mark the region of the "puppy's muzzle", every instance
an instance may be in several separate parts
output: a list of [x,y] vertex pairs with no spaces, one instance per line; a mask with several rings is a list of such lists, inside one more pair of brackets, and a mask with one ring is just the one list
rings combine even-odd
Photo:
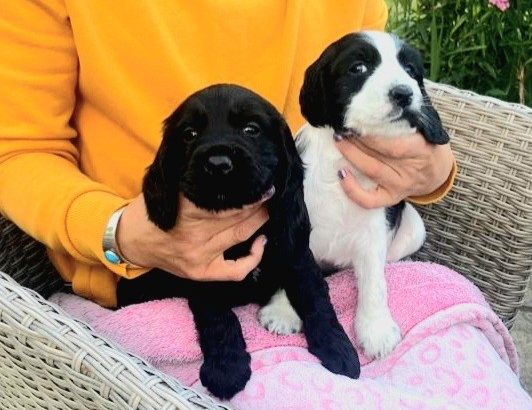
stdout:
[[410,106],[413,100],[413,91],[411,87],[407,85],[397,85],[392,88],[389,92],[389,97],[392,103],[399,107],[404,108]]
[[233,170],[233,162],[229,156],[225,155],[211,155],[205,160],[204,168],[207,173],[211,175],[225,175],[229,173]]
[[235,144],[217,144],[215,145],[207,144],[198,148],[194,155],[194,167],[205,176],[209,177],[213,177],[220,181],[226,178],[236,176],[236,174],[242,172],[245,167],[246,160],[251,161],[247,156],[243,148]]

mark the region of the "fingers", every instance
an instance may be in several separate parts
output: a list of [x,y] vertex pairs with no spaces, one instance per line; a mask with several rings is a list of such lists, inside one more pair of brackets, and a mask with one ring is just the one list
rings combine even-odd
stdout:
[[377,208],[391,206],[398,202],[398,200],[394,199],[388,191],[379,186],[376,189],[369,191],[364,190],[353,176],[348,170],[342,169],[344,170],[339,171],[339,176],[341,180],[341,185],[344,191],[349,198],[360,206],[367,209]]
[[231,226],[215,235],[207,242],[206,247],[208,250],[214,253],[221,253],[232,246],[245,241],[251,237],[269,218],[267,210],[263,207],[256,210],[256,212],[246,219]]
[[[222,255],[216,259],[214,266],[212,267],[212,271],[218,278],[217,280],[239,281],[244,279],[250,272],[258,266],[262,258],[267,240],[265,236],[261,235],[254,241],[250,250],[250,254],[236,260],[224,260]],[[207,272],[208,276],[211,270],[209,266]]]
[[223,254],[225,250],[252,237],[256,232],[269,218],[264,202],[273,196],[275,190],[271,190],[269,194],[256,203],[243,209],[214,214],[197,208],[193,203],[183,197],[182,202],[183,206],[179,223],[181,231],[176,237],[183,247],[181,256],[175,258],[173,266],[166,270],[173,272],[181,272],[177,275],[196,281],[204,281],[241,280],[260,263],[263,254],[266,241],[264,235],[254,240],[249,255],[237,260],[225,260]]
[[396,171],[388,164],[376,156],[370,155],[353,143],[343,140],[337,142],[337,147],[344,157],[365,175],[380,184],[385,186],[394,181],[393,179],[396,175]]

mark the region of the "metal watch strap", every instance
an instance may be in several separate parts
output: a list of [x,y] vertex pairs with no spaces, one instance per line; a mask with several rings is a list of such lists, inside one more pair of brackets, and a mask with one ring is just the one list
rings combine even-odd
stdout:
[[116,242],[116,233],[119,221],[125,208],[124,206],[113,213],[109,219],[105,229],[102,241],[102,245],[105,258],[108,262],[115,265],[124,264],[129,268],[140,268],[140,267],[130,262],[122,255]]

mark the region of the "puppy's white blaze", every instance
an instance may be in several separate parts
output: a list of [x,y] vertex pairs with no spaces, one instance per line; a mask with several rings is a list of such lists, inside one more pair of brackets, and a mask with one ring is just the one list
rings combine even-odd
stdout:
[[347,108],[344,123],[345,128],[353,128],[362,135],[376,135],[384,137],[406,135],[416,132],[406,120],[391,122],[390,114],[394,111],[394,107],[389,98],[389,93],[392,88],[399,85],[405,85],[411,87],[414,93],[411,107],[415,110],[420,110],[423,99],[421,91],[416,81],[408,75],[397,59],[402,43],[395,37],[385,33],[377,32],[365,32],[366,39],[379,51],[381,62],[364,84],[361,90],[353,96]]
[[305,171],[304,190],[305,200],[309,214],[311,218],[312,230],[310,236],[310,246],[318,260],[329,261],[341,266],[351,266],[354,255],[354,249],[365,249],[375,242],[383,242],[379,239],[384,235],[385,216],[382,210],[367,210],[358,206],[345,195],[339,181],[337,171],[347,166],[365,189],[372,189],[377,185],[351,165],[341,154],[335,146],[332,129],[327,127],[315,128],[307,124],[300,132],[297,148],[306,147],[300,154],[304,165],[309,164]]

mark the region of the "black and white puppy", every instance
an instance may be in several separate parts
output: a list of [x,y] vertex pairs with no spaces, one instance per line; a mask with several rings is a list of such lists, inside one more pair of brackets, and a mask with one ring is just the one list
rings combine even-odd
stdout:
[[118,287],[118,304],[123,305],[174,296],[187,297],[194,317],[204,358],[200,373],[202,384],[218,397],[227,399],[243,389],[251,375],[250,359],[238,320],[231,307],[251,303],[266,304],[275,292],[282,288],[301,319],[310,352],[319,358],[324,366],[332,372],[355,378],[360,374],[358,355],[338,321],[330,301],[327,285],[309,247],[310,223],[303,196],[303,168],[288,126],[277,110],[268,102],[253,92],[235,85],[215,85],[197,92],[185,100],[165,122],[163,140],[153,163],[148,169],[143,186],[149,219],[165,231],[175,226],[178,215],[178,194],[182,193],[198,207],[215,212],[254,203],[275,186],[275,194],[268,202],[269,220],[250,240],[228,250],[224,256],[229,260],[248,254],[252,242],[259,234],[265,234],[268,240],[261,263],[255,271],[240,282],[196,282],[180,278],[159,270],[153,270],[134,280],[120,280]]
[[[391,208],[379,209],[363,209],[349,199],[340,186],[338,171],[347,167],[365,190],[375,189],[376,184],[345,160],[335,146],[333,137],[354,138],[366,135],[388,138],[408,135],[419,131],[429,143],[444,144],[450,141],[424,88],[422,58],[417,51],[393,35],[375,32],[362,32],[347,35],[329,46],[307,70],[300,96],[301,110],[308,122],[299,132],[296,143],[305,167],[304,193],[312,227],[310,246],[318,264],[340,268],[354,268],[358,281],[358,298],[355,320],[355,333],[367,356],[380,358],[388,354],[401,339],[400,331],[389,310],[384,269],[386,261],[397,261],[413,253],[421,247],[425,238],[424,224],[416,210],[409,204],[402,202]],[[262,323],[273,332],[284,333],[299,328],[300,322],[281,291],[261,312]]]

